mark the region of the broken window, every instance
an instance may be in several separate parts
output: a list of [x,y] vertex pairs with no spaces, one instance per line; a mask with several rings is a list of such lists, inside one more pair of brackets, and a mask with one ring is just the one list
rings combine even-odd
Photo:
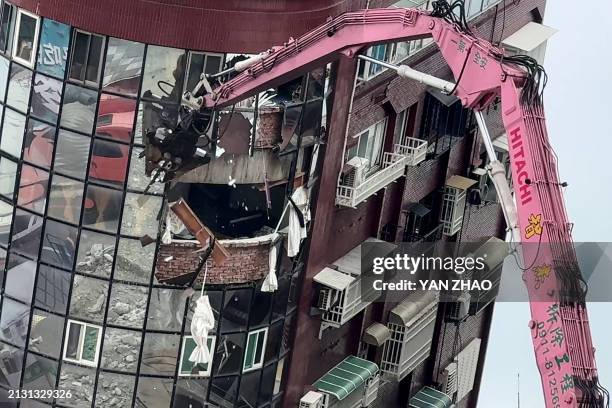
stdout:
[[96,86],[100,79],[102,56],[104,49],[104,44],[105,40],[103,36],[98,35],[85,32],[79,30],[75,30],[73,36],[73,41],[69,74],[69,79],[76,82],[89,85]]
[[68,320],[68,325],[64,350],[64,360],[94,367],[97,365],[100,350],[102,329],[100,326],[73,320]]
[[14,60],[19,62],[32,68],[34,63],[35,51],[37,47],[39,24],[40,20],[39,17],[24,10],[18,9],[15,28],[15,41],[12,54]]
[[[203,364],[197,364],[189,360],[191,354],[196,347],[196,343],[192,336],[184,336],[183,341],[180,359],[179,376],[198,377],[206,377],[210,376],[212,366],[211,362]],[[211,351],[211,356],[215,346],[215,336],[208,336],[206,346],[209,351]]]
[[[262,178],[262,185],[251,184],[247,185],[199,184],[190,184],[187,202],[194,212],[207,227],[211,229],[217,238],[235,238],[252,237],[270,234],[278,224],[284,208],[286,185],[284,184],[269,187],[268,195]],[[270,208],[268,208],[268,197],[269,197]]]
[[245,372],[256,369],[261,368],[263,364],[263,360],[268,330],[267,328],[256,330],[248,333],[243,366],[243,372]]

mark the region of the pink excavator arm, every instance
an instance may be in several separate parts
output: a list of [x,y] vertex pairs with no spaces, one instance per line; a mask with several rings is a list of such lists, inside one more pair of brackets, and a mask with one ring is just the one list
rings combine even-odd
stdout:
[[503,50],[440,17],[435,17],[428,12],[414,9],[393,8],[362,10],[341,15],[296,39],[291,39],[283,45],[271,48],[244,71],[204,96],[201,104],[203,108],[215,109],[233,104],[251,95],[289,81],[336,59],[342,54],[353,58],[366,47],[376,44],[432,37],[450,68],[457,83],[455,94],[465,106],[480,112],[499,96],[502,102],[502,114],[509,141],[514,189],[521,236],[513,238],[524,244],[521,251],[525,268],[524,276],[530,299],[532,319],[530,324],[537,365],[539,369],[547,408],[606,407],[607,393],[599,384],[580,274],[572,244],[570,226],[565,211],[555,158],[549,143],[541,100],[532,87],[529,98],[530,74],[512,58],[504,57]]

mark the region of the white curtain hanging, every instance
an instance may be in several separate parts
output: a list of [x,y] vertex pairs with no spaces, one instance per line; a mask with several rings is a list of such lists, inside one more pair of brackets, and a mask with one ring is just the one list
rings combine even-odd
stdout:
[[174,212],[168,209],[166,217],[166,224],[164,232],[161,239],[162,243],[166,244],[170,244],[172,241],[172,236],[181,233],[186,228],[182,222]]
[[289,217],[287,251],[289,258],[298,255],[301,242],[307,235],[307,225],[310,219],[310,213],[308,195],[308,190],[304,187],[300,185],[293,193],[291,197],[294,202],[303,216],[304,224],[303,226],[300,225],[299,218],[296,210],[293,205],[288,206],[290,210]]
[[269,273],[264,280],[262,284],[261,291],[264,292],[275,292],[278,287],[278,282],[276,274],[276,271],[278,248],[274,243],[279,234],[275,233],[272,239],[272,243],[269,252]]
[[208,296],[204,294],[204,288],[206,281],[208,265],[206,265],[201,290],[201,296],[197,301],[190,328],[192,336],[196,345],[193,351],[189,357],[189,361],[198,364],[208,364],[212,362],[211,356],[207,346],[208,333],[214,328],[214,316]]

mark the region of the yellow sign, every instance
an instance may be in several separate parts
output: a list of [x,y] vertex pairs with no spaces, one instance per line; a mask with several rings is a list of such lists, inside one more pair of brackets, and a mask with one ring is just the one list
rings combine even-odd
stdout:
[[541,235],[543,230],[542,221],[542,215],[540,214],[536,215],[532,213],[528,219],[529,225],[525,228],[526,238],[529,239],[536,235]]

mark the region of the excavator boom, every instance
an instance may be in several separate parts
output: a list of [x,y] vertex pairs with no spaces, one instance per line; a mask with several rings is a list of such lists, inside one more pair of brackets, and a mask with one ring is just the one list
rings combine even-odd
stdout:
[[532,319],[530,324],[537,365],[540,370],[546,408],[607,407],[607,393],[599,385],[585,302],[585,291],[571,239],[571,227],[565,211],[555,158],[548,139],[539,83],[545,73],[533,59],[505,56],[503,50],[476,36],[465,26],[439,10],[431,12],[407,8],[385,9],[371,9],[342,14],[307,33],[280,46],[274,47],[242,63],[237,71],[243,71],[215,89],[206,84],[208,93],[198,99],[186,94],[185,103],[204,112],[232,105],[258,92],[277,86],[337,59],[341,55],[354,58],[366,47],[378,44],[432,37],[452,71],[456,84],[454,93],[465,107],[481,112],[497,98],[501,98],[502,115],[509,141],[518,225],[509,225],[509,230],[520,231],[520,236],[513,239],[522,243],[524,277],[530,298]]

